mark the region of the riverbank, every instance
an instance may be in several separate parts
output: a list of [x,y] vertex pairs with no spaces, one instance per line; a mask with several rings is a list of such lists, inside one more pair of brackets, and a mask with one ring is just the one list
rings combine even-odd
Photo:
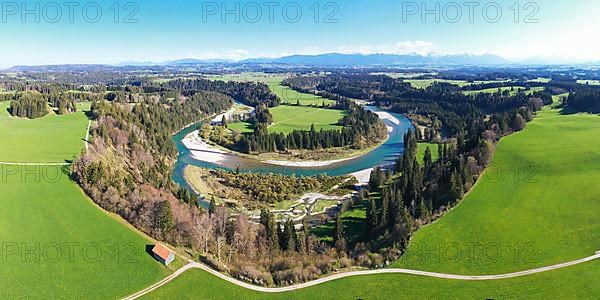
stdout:
[[189,150],[193,158],[200,161],[203,161],[223,166],[227,159],[236,156],[236,155],[227,152],[207,143],[199,137],[199,131],[195,130],[184,137],[182,141],[183,145]]
[[[192,157],[197,160],[219,165],[220,166],[225,167],[228,160],[233,159],[246,158],[255,160],[267,164],[279,166],[294,167],[307,168],[328,166],[342,162],[352,160],[364,155],[364,153],[346,158],[333,160],[321,161],[304,161],[282,160],[261,160],[260,158],[224,150],[218,146],[209,144],[199,137],[199,131],[197,130],[186,135],[182,142],[187,149],[189,150]],[[386,142],[384,141],[376,146],[368,148],[371,150]]]
[[[278,166],[304,168],[325,167],[344,162],[356,159],[374,150],[387,142],[394,128],[386,125],[388,132],[388,136],[378,144],[370,147],[352,152],[348,157],[326,160],[302,160],[280,159],[268,158],[270,159],[262,159],[258,156],[248,155],[231,151],[217,145],[213,145],[208,143],[199,137],[197,130],[190,133],[181,141],[190,152],[193,158],[197,160],[216,164],[225,168],[227,160],[239,158],[245,158],[271,165]],[[380,111],[375,113],[383,120],[386,120],[397,126],[402,123],[395,117],[387,112]]]

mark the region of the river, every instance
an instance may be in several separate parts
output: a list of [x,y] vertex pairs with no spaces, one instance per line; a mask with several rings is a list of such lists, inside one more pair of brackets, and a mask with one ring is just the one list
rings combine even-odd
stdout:
[[[272,173],[288,175],[294,174],[300,176],[315,176],[320,174],[324,174],[332,176],[338,176],[345,175],[379,166],[387,165],[394,162],[397,157],[401,155],[404,149],[403,137],[407,131],[413,127],[410,121],[404,115],[389,112],[390,114],[400,121],[396,124],[390,120],[384,119],[386,125],[392,128],[389,139],[382,145],[368,153],[353,159],[347,160],[326,166],[311,167],[277,166],[251,159],[240,157],[235,157],[224,164],[228,167],[220,166],[216,164],[199,160],[193,158],[190,152],[185,146],[182,141],[187,135],[196,130],[202,125],[202,122],[195,124],[184,129],[178,133],[173,137],[179,153],[173,174],[173,181],[186,188],[193,191],[191,187],[184,178],[184,170],[186,166],[191,165],[205,168],[218,169],[228,169],[232,170],[238,168],[243,172],[249,172]],[[385,110],[376,107],[368,106],[367,109],[376,112]]]

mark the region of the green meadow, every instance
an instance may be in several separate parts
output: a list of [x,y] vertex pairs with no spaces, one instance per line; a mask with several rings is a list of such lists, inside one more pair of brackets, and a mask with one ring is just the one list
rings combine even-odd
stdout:
[[372,75],[383,75],[396,79],[411,79],[422,76],[429,75],[433,76],[439,74],[435,72],[431,73],[408,73],[388,72],[376,72],[374,73],[369,74]]
[[600,80],[577,80],[577,83],[585,85],[600,85]]
[[[274,123],[269,128],[269,132],[282,133],[288,133],[294,130],[310,130],[312,123],[317,130],[324,129],[340,129],[343,128],[336,123],[346,115],[346,111],[322,108],[323,102],[326,106],[335,104],[335,101],[310,94],[304,93],[300,93],[288,87],[281,85],[284,77],[280,75],[276,76],[260,73],[245,73],[208,77],[214,80],[235,81],[248,81],[261,82],[267,84],[273,93],[282,99],[282,105],[275,107],[269,109],[273,116]],[[233,130],[237,130],[243,133],[248,133],[253,131],[253,125],[246,122],[228,124],[228,127]]]
[[421,89],[425,89],[437,82],[440,83],[447,83],[455,85],[462,87],[474,84],[498,83],[507,82],[506,80],[502,80],[480,81],[473,81],[473,82],[462,80],[435,79],[407,79],[403,81],[411,84],[415,88]]
[[232,130],[236,130],[240,132],[241,133],[252,133],[254,130],[254,125],[248,122],[239,122],[237,123],[229,123],[227,127]]
[[406,254],[395,266],[461,274],[497,274],[535,268],[573,260],[589,256],[600,249],[600,190],[595,187],[600,176],[600,120],[598,116],[589,114],[561,115],[558,110],[546,108],[523,131],[504,138],[497,147],[493,163],[484,174],[477,185],[458,206],[437,222],[422,229],[416,233]]
[[553,79],[549,78],[539,77],[535,79],[528,80],[528,82],[534,82],[543,83],[547,83],[551,81]]
[[[342,221],[347,239],[350,244],[352,244],[364,238],[367,231],[366,214],[368,202],[364,201],[355,205],[354,207],[341,214]],[[321,240],[329,242],[333,242],[333,239],[335,227],[335,221],[331,221],[326,224],[319,226],[313,230],[313,234]]]
[[[288,133],[297,130],[310,130],[313,123],[316,130],[326,129],[339,129],[344,128],[336,123],[345,116],[347,112],[340,110],[328,109],[306,106],[279,105],[280,106],[269,109],[273,117],[273,124],[267,129],[272,133]],[[254,128],[252,124],[247,122],[240,122],[228,124],[228,128],[232,130],[236,130],[242,133],[248,133],[253,132]]]
[[299,104],[303,106],[322,106],[324,102],[326,106],[335,104],[335,101],[311,94],[304,93],[300,93],[286,86],[281,85],[282,81],[286,78],[284,75],[276,75],[257,72],[252,72],[248,73],[219,75],[206,77],[212,80],[232,81],[249,82],[258,82],[267,84],[273,93],[280,97],[284,104]]
[[89,109],[89,104],[78,105],[79,112],[61,116],[51,113],[40,119],[33,120],[11,117],[8,112],[9,102],[0,102],[0,139],[3,145],[0,149],[0,162],[64,162],[68,160],[72,160],[79,155],[84,145],[85,132],[89,121],[83,111]]
[[455,80],[435,79],[409,79],[404,81],[409,83],[415,88],[421,89],[425,89],[433,84],[437,82],[441,82],[448,83],[460,86],[460,87],[465,86],[470,84],[469,82],[461,80]]
[[303,106],[323,106],[324,103],[327,106],[335,104],[335,101],[321,97],[316,95],[304,93],[300,93],[286,86],[281,85],[280,81],[275,80],[268,83],[271,90],[278,96],[282,99],[282,103],[293,104],[299,104]]
[[[78,298],[113,299],[122,297],[142,289],[168,275],[172,272],[157,262],[146,252],[146,248],[151,242],[120,219],[98,208],[69,177],[68,167],[22,166],[0,165],[0,240],[1,246],[0,289],[3,298],[9,299],[24,298]],[[2,141],[0,156],[2,161],[15,162],[62,162],[73,159],[84,147],[83,140],[88,122],[83,112],[62,116],[51,115],[41,119],[27,120],[9,117],[5,110],[7,103],[1,103],[0,124],[0,134]]]
[[432,160],[435,161],[438,159],[438,144],[434,143],[418,143],[417,152],[417,158],[420,164],[424,163],[423,162],[424,155],[427,147],[429,147],[431,152]]
[[[575,260],[592,255],[600,249],[600,191],[595,186],[600,173],[600,124],[598,116],[585,114],[563,115],[556,109],[545,108],[525,130],[505,138],[498,145],[493,162],[475,187],[458,206],[439,220],[419,230],[413,238],[406,254],[391,266],[438,272],[475,275],[504,273],[525,270]],[[483,299],[489,298],[502,299],[597,299],[600,289],[596,279],[600,277],[600,260],[580,265],[519,278],[488,281],[465,281],[438,279],[396,274],[364,276],[342,279],[289,293],[271,294],[253,292],[230,284],[200,270],[188,272],[165,286],[150,294],[148,298],[185,299],[222,299],[235,298],[256,299],[305,299],[309,298],[328,299],[436,299],[440,298]]]
[[281,293],[263,293],[251,291],[234,285],[201,270],[190,270],[161,288],[142,298],[145,299],[291,299],[597,299],[600,289],[596,279],[600,277],[600,261],[595,261],[583,265],[517,278],[493,281],[458,281],[398,274],[381,274],[346,278],[291,292]]
[[343,128],[336,123],[346,115],[346,112],[341,110],[327,109],[304,106],[297,106],[282,105],[270,109],[273,116],[274,123],[269,128],[269,132],[277,132],[288,133],[294,130],[310,130],[312,124],[314,124],[316,130],[325,129],[339,129]]
[[522,87],[512,86],[510,87],[492,88],[480,90],[466,91],[462,92],[466,95],[472,95],[480,93],[487,93],[492,94],[500,92],[502,93],[506,91],[509,91],[512,96],[516,95],[519,91],[523,91],[527,94],[531,94],[538,91],[541,91],[545,88],[541,87],[534,87],[529,90],[525,91],[525,90],[526,89]]
[[234,74],[212,75],[205,75],[206,78],[212,80],[228,81],[243,82],[256,82],[267,83],[275,81],[281,82],[286,76],[279,74],[270,74],[259,72],[245,72],[247,73]]

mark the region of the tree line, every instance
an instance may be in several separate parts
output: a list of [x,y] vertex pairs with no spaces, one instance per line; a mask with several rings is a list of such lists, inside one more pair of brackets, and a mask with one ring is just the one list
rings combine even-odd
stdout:
[[221,81],[202,79],[177,79],[156,85],[144,86],[145,92],[152,92],[163,91],[169,89],[180,91],[185,96],[191,96],[197,91],[211,91],[223,93],[249,106],[255,107],[264,104],[268,107],[274,107],[279,105],[281,100],[274,94],[271,91],[267,85],[263,83]]
[[47,99],[38,93],[30,92],[25,93],[19,93],[15,95],[13,99],[10,103],[9,109],[9,113],[13,116],[33,119],[42,117],[48,114],[48,104]]
[[344,127],[340,130],[332,129],[329,130],[323,129],[317,131],[312,123],[310,130],[295,130],[287,134],[281,133],[269,133],[268,128],[272,121],[272,117],[266,108],[259,108],[256,112],[256,118],[254,124],[254,133],[247,135],[242,135],[239,140],[235,143],[235,149],[242,152],[247,153],[284,152],[291,150],[307,150],[326,149],[338,147],[345,147],[349,146],[358,149],[363,148],[378,142],[385,138],[387,131],[384,124],[377,115],[347,100],[348,101],[335,107],[340,108],[348,108],[348,113],[337,124]]
[[568,96],[563,104],[567,109],[574,111],[583,112],[581,111],[592,112],[596,112],[600,111],[600,88],[580,88],[575,92],[571,92]]

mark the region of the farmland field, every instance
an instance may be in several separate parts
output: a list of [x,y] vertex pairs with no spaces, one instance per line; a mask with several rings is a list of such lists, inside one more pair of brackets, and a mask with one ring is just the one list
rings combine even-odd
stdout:
[[406,82],[410,83],[414,88],[423,89],[424,89],[432,85],[433,83],[438,82],[443,82],[452,84],[457,85],[462,87],[470,84],[466,81],[460,80],[456,80],[434,79],[410,79],[408,80],[403,80]]
[[342,127],[337,125],[338,121],[344,117],[346,113],[340,110],[316,108],[312,107],[282,105],[271,109],[270,110],[273,116],[274,122],[269,128],[269,132],[280,132],[287,133],[296,130],[310,130],[311,124],[315,125],[316,130],[325,129],[341,129]]
[[286,77],[282,75],[276,75],[261,73],[244,73],[240,74],[232,74],[207,77],[213,80],[233,81],[252,82],[258,82],[267,84],[273,93],[280,97],[283,103],[292,104],[297,104],[298,102],[303,106],[322,106],[322,104],[331,105],[335,104],[335,101],[323,98],[312,94],[300,93],[286,86],[281,85],[281,83]]
[[526,89],[522,87],[518,87],[514,86],[516,87],[510,87],[492,88],[480,90],[466,91],[465,90],[464,94],[469,95],[473,95],[479,93],[488,93],[492,94],[493,93],[508,91],[510,92],[510,95],[516,95],[518,91],[523,90],[526,94],[530,94],[537,91],[542,91],[544,87],[534,87],[527,91],[524,90]]
[[206,75],[205,78],[212,80],[230,81],[243,82],[259,82],[264,83],[277,82],[281,82],[285,77],[279,74],[269,74],[258,72],[249,72],[245,73],[235,74],[213,75]]
[[[288,133],[297,130],[310,130],[313,123],[317,131],[321,129],[339,129],[343,128],[336,123],[346,115],[346,112],[341,110],[327,109],[305,106],[280,105],[280,106],[269,109],[273,116],[274,123],[269,128],[269,132],[274,133]],[[232,123],[227,125],[230,130],[237,130],[243,133],[253,132],[253,124],[246,122]]]
[[577,80],[577,83],[587,85],[600,85],[600,80]]
[[[213,76],[209,78],[215,80],[248,81],[261,82],[267,84],[273,93],[280,97],[283,105],[269,109],[273,116],[274,124],[268,128],[270,132],[275,132],[288,133],[294,130],[309,130],[313,123],[317,130],[324,129],[341,129],[341,126],[336,125],[340,119],[344,117],[346,113],[344,111],[331,109],[323,109],[321,105],[334,105],[335,101],[323,98],[312,94],[300,93],[288,87],[281,85],[284,76],[274,76],[261,73],[244,73],[244,74]],[[253,128],[252,124],[244,122],[229,124],[229,129],[238,130],[242,133],[252,132]],[[300,106],[295,105],[300,102]]]
[[282,99],[282,103],[293,104],[299,103],[303,106],[322,106],[323,104],[328,105],[334,105],[335,101],[311,94],[304,93],[300,93],[286,86],[281,85],[279,81],[272,81],[268,83],[271,90],[278,96]]
[[404,81],[409,83],[415,88],[424,89],[430,86],[435,82],[452,84],[461,87],[470,85],[475,84],[498,83],[507,82],[507,81],[496,80],[490,81],[477,81],[471,82],[463,80],[458,80],[438,79],[409,79]]
[[[104,299],[121,297],[136,291],[168,275],[172,271],[163,267],[146,253],[146,248],[151,242],[122,221],[98,208],[68,176],[68,167],[16,166],[0,165],[0,240],[2,244],[3,259],[0,275],[3,279],[0,283],[3,298],[93,298]],[[3,110],[0,114],[0,130],[3,138],[0,150],[2,160],[12,162],[62,162],[73,159],[84,147],[82,139],[89,121],[82,112],[61,116],[51,115],[41,119],[31,120],[11,118],[5,112],[6,104],[2,103]]]
[[539,77],[539,78],[528,80],[528,82],[547,83],[549,82],[553,79],[549,78]]
[[80,152],[84,144],[85,131],[87,127],[88,121],[83,110],[90,108],[88,104],[78,106],[79,112],[61,116],[52,113],[40,119],[34,120],[10,117],[7,110],[10,102],[0,102],[0,133],[3,147],[0,147],[0,161],[7,162],[63,162],[74,159]]

